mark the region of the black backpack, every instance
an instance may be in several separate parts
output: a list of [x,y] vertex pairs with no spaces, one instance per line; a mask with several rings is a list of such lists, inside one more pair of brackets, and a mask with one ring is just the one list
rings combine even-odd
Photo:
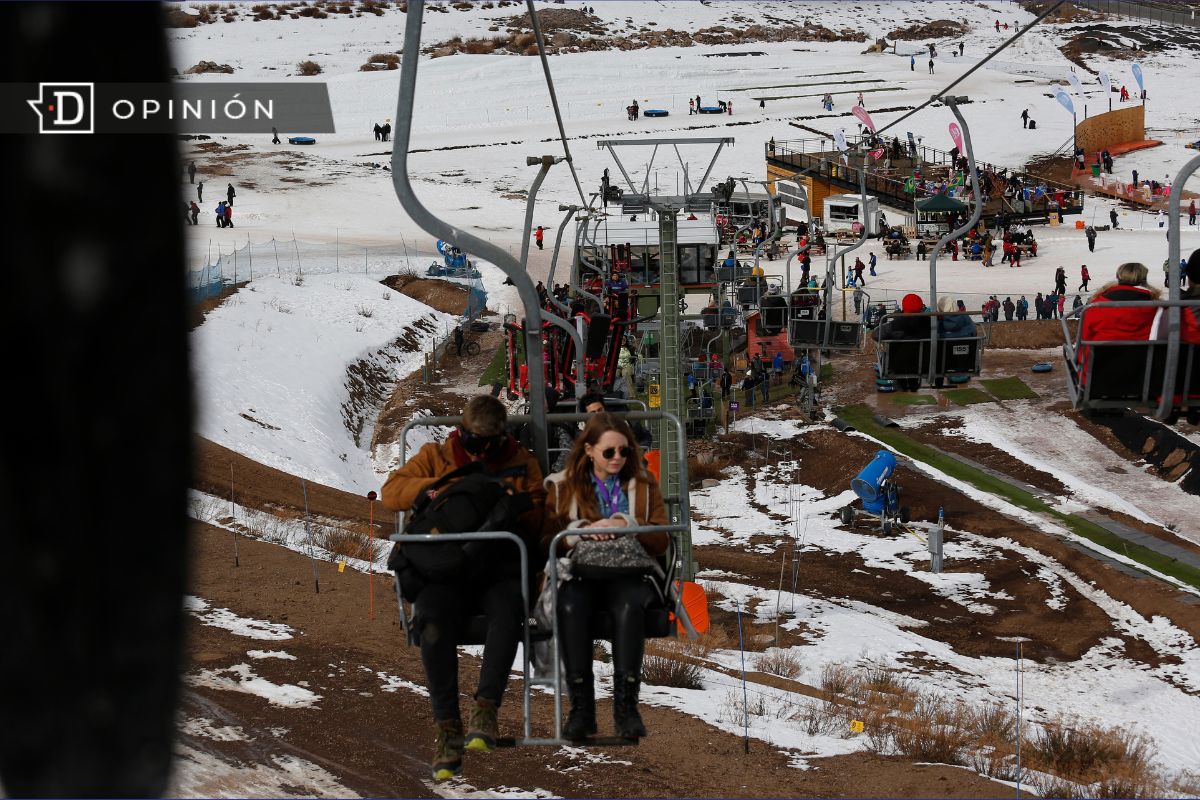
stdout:
[[[410,534],[462,533],[490,530],[495,531],[510,530],[520,515],[532,508],[532,499],[528,493],[514,493],[505,478],[526,474],[524,465],[492,474],[485,473],[483,462],[472,462],[443,476],[428,487],[426,491],[438,489],[454,479],[453,484],[437,492],[437,496],[431,499],[423,492],[411,513],[404,532]],[[388,568],[396,572],[405,598],[413,601],[426,583],[451,582],[471,577],[489,562],[483,556],[490,542],[479,541],[466,543],[450,542],[396,543],[389,557]]]

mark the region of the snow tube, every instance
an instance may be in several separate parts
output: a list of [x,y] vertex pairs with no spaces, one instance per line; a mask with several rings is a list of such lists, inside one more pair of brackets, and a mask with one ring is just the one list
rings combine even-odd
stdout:
[[886,393],[891,393],[896,391],[896,387],[894,385],[888,384],[877,383],[877,392]]
[[725,113],[725,110],[719,107],[713,106],[703,106],[699,108],[699,113],[704,114],[721,114]]
[[669,116],[669,111],[662,109],[647,109],[642,112],[642,116],[658,118]]
[[316,139],[314,137],[304,136],[288,137],[288,143],[295,145],[312,145],[316,143]]
[[1044,373],[1052,371],[1054,365],[1050,362],[1038,362],[1031,367],[1031,371],[1037,373]]
[[953,385],[959,385],[967,383],[971,380],[969,375],[950,375],[946,377],[948,382]]

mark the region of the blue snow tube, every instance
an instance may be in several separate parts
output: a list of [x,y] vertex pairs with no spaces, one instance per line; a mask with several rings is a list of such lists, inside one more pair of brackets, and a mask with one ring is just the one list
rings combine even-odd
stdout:
[[298,145],[312,145],[316,143],[316,139],[314,137],[306,136],[299,136],[295,137],[289,137],[288,140],[289,144]]
[[864,510],[877,514],[882,513],[886,499],[886,494],[882,489],[882,484],[894,474],[896,465],[896,456],[889,451],[880,450],[869,464],[861,470],[857,477],[851,481],[851,488],[862,501]]
[[669,116],[669,111],[662,109],[647,109],[642,112],[643,117],[651,117],[660,118]]
[[719,107],[715,106],[703,106],[699,108],[699,113],[704,114],[721,114],[725,113],[725,110]]
[[1054,365],[1050,362],[1038,362],[1031,367],[1031,371],[1035,373],[1044,373],[1052,371]]
[[436,249],[439,254],[444,254],[444,249],[447,243],[442,240],[437,240],[436,245]]
[[969,382],[971,376],[967,375],[955,374],[947,376],[946,380],[952,385],[961,385]]

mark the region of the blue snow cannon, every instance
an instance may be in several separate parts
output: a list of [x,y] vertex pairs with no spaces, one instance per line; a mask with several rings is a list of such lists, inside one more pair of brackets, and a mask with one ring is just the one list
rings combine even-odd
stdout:
[[[892,452],[881,449],[851,482],[851,488],[862,502],[864,512],[878,519],[882,533],[888,533],[896,523],[904,524],[909,521],[909,509],[899,505],[899,489],[894,480],[896,457]],[[842,524],[852,527],[858,515],[852,505],[847,505],[839,511]]]

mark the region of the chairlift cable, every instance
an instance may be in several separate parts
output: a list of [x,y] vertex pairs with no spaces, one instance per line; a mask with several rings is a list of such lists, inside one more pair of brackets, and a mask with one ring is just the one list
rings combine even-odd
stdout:
[[1062,4],[1064,0],[1057,0],[1024,28],[1018,31],[958,78],[945,87],[942,91],[890,123],[877,130],[875,135],[881,135],[886,131],[908,118],[916,114],[940,98],[984,65],[1003,50],[1056,10]]
[[533,30],[537,41],[538,51],[557,124],[565,155],[564,159],[568,166],[580,197],[582,205],[586,208],[589,204],[583,191],[570,153],[564,126],[545,49],[544,38],[536,14],[533,0],[526,0]]

